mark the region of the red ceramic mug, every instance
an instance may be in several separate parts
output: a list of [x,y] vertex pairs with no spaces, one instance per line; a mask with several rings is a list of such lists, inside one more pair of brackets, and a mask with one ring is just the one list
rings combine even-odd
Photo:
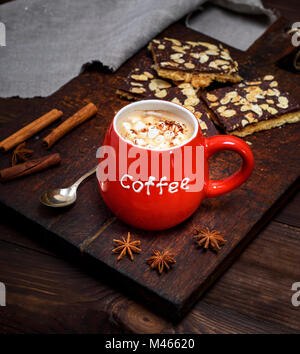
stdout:
[[[254,167],[254,161],[252,152],[248,145],[242,140],[233,136],[221,135],[208,138],[203,137],[198,121],[190,111],[179,105],[170,102],[159,100],[145,100],[130,104],[122,108],[115,116],[106,133],[102,147],[98,151],[99,162],[97,170],[97,175],[101,194],[105,202],[116,216],[130,225],[147,230],[159,230],[169,228],[182,222],[190,216],[199,206],[204,197],[215,197],[231,191],[239,186],[249,178]],[[137,146],[123,138],[117,130],[118,120],[135,110],[164,110],[178,114],[193,125],[193,136],[180,146],[162,150],[156,150]],[[239,170],[232,175],[222,180],[209,180],[208,158],[220,150],[231,150],[237,152],[243,160],[242,165]]]

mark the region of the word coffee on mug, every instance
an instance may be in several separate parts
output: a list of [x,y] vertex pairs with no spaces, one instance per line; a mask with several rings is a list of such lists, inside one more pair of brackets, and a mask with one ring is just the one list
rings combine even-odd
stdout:
[[191,138],[193,132],[193,128],[190,122],[189,122],[176,113],[162,110],[138,110],[130,112],[118,122],[118,126],[117,127],[120,134],[124,139],[138,146],[150,149],[166,149],[179,146]]

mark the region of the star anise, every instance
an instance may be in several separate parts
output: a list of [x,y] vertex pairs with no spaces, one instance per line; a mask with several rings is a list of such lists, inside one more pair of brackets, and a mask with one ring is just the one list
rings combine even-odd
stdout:
[[113,242],[119,247],[117,247],[111,251],[115,253],[120,253],[117,259],[118,261],[121,259],[128,253],[129,256],[132,261],[134,259],[133,254],[134,253],[140,253],[141,249],[136,246],[139,246],[141,242],[139,240],[133,241],[131,241],[131,237],[130,232],[128,232],[127,241],[124,236],[123,238],[122,236],[122,240],[118,240],[114,239]]
[[33,153],[33,150],[25,148],[26,143],[25,142],[17,146],[13,153],[12,158],[12,167],[20,162],[22,162],[27,161],[29,157],[31,157]]
[[165,269],[166,271],[170,269],[170,265],[176,263],[176,260],[174,259],[174,255],[168,250],[161,252],[157,250],[152,250],[153,254],[150,258],[146,259],[146,261],[150,266],[153,269],[157,269],[160,275],[163,271]]
[[198,246],[202,247],[202,246],[206,249],[210,246],[214,251],[218,251],[220,250],[220,246],[222,246],[225,244],[226,240],[221,236],[220,232],[219,232],[215,230],[210,231],[208,227],[204,229],[200,230],[195,230],[195,234],[197,234],[193,237],[195,238]]

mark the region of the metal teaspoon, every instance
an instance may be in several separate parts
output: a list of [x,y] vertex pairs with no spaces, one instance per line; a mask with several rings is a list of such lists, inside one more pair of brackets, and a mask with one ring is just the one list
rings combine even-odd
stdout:
[[89,171],[81,177],[71,186],[67,188],[65,188],[59,189],[59,188],[47,191],[42,194],[40,198],[40,202],[45,205],[51,207],[64,207],[72,204],[76,201],[77,195],[76,193],[77,189],[81,182],[94,173],[95,173],[97,167],[95,167]]

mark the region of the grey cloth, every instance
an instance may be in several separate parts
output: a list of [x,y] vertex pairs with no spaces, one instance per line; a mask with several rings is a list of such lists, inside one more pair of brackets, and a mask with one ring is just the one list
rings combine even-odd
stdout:
[[[124,62],[167,26],[203,4],[206,0],[54,0],[50,1],[36,0],[19,0],[0,5],[0,21],[6,25],[6,47],[0,47],[0,97],[20,96],[21,97],[48,96],[79,73],[83,64],[94,61],[99,61],[114,71]],[[244,3],[245,0],[218,0],[225,6],[236,8],[241,11],[236,3]],[[260,13],[264,11],[260,0],[246,0],[254,9]],[[249,11],[249,7],[243,7],[242,11]]]
[[[246,51],[253,43],[256,39],[262,35],[267,28],[271,25],[275,18],[271,10],[266,9],[256,1],[250,0],[244,0],[243,4],[240,4],[236,1],[230,1],[216,0],[211,4],[206,4],[197,11],[193,12],[187,16],[186,23],[187,27],[208,35],[223,42],[241,50]],[[227,8],[219,7],[222,5],[226,5]],[[214,4],[219,5],[219,6],[214,6]],[[234,9],[234,12],[229,9]]]

